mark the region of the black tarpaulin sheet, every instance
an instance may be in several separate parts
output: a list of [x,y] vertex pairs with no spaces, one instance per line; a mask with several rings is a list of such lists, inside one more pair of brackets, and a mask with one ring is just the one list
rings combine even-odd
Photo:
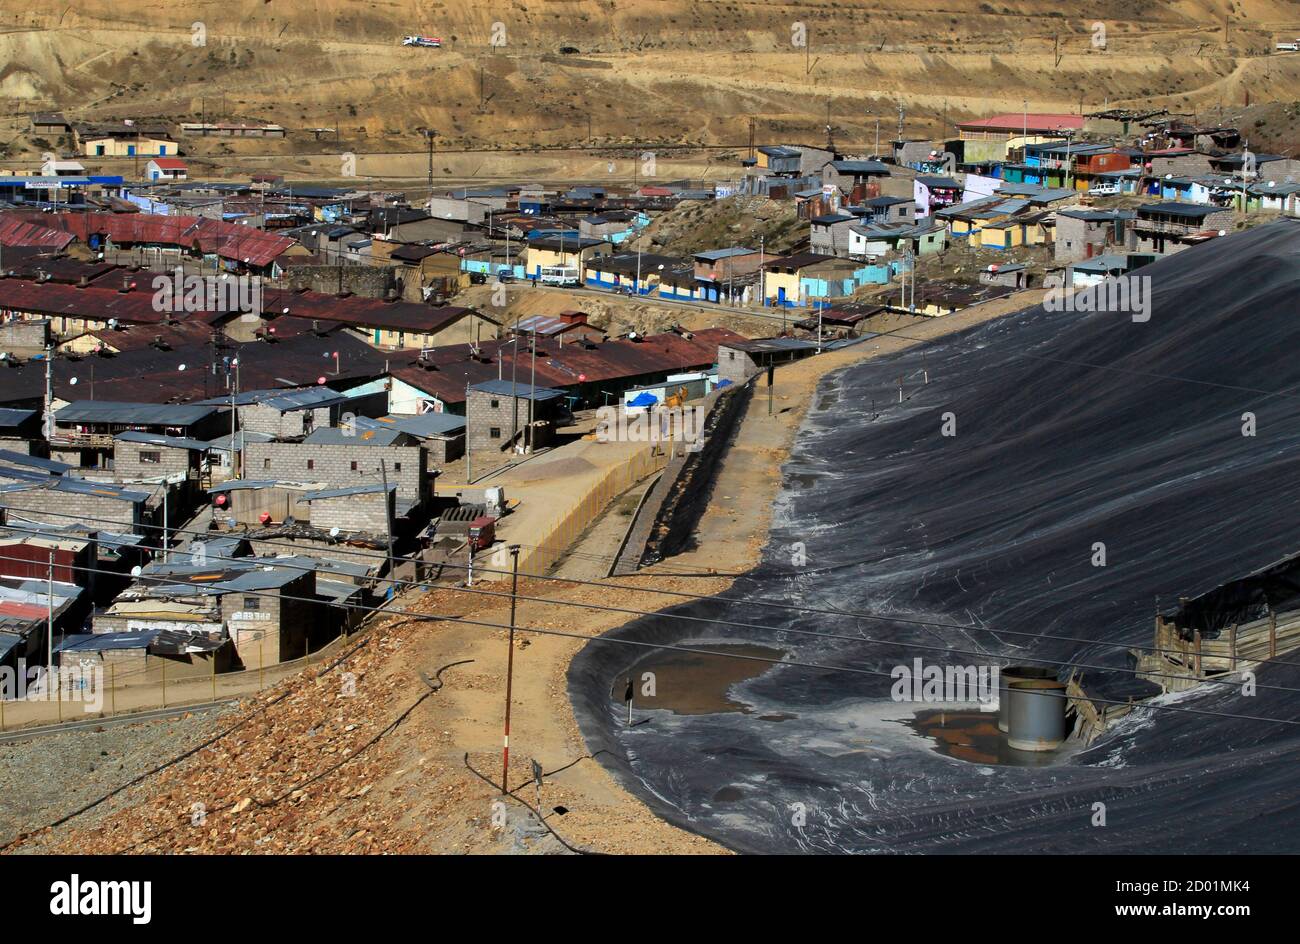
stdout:
[[[850,367],[825,379],[789,459],[762,563],[727,595],[818,608],[824,613],[772,610],[714,599],[623,626],[616,635],[661,643],[748,642],[780,646],[791,660],[885,672],[916,657],[954,665],[1020,662],[1030,657],[1129,670],[1126,646],[1150,646],[1155,612],[1276,562],[1297,550],[1300,527],[1300,224],[1280,222],[1199,245],[1139,271],[1154,280],[1151,319],[1136,323],[1128,313],[1024,311],[907,353]],[[610,682],[649,657],[632,648],[591,642],[570,667],[570,690],[590,747],[661,815],[739,849],[772,851],[1247,852],[1300,850],[1300,728],[1249,718],[1300,719],[1297,694],[1263,687],[1252,697],[1230,686],[1208,686],[1160,699],[1166,710],[1139,709],[1089,749],[1042,768],[975,763],[941,754],[907,724],[915,707],[890,701],[888,678],[787,665],[731,686],[728,697],[746,710],[689,715],[654,710],[629,729],[609,695]],[[1263,667],[1260,686],[1300,687],[1296,664]],[[729,628],[676,620],[675,612],[746,621],[759,628]],[[798,630],[858,636],[863,640],[798,635]],[[1097,802],[1106,806],[1106,827],[1093,826]],[[955,420],[956,436],[942,435],[947,413]],[[1249,412],[1256,435],[1242,435]],[[901,373],[907,400],[896,402]]]

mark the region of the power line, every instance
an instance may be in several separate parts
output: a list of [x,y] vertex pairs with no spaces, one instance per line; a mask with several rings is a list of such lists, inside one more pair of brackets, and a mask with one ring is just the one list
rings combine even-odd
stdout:
[[[627,645],[656,650],[674,651],[777,665],[889,678],[894,679],[893,673],[857,667],[729,653],[672,644],[658,644],[601,635],[589,636],[584,634],[526,626],[516,626],[516,630],[578,639],[590,642],[602,642]],[[509,630],[510,625],[447,615],[427,614],[391,607],[368,606],[360,604],[330,603],[314,598],[264,591],[240,590],[236,592],[246,595],[266,596],[298,602],[307,602],[402,616],[421,621],[452,622],[475,626]],[[1299,721],[1189,709],[1176,709],[1196,713],[1250,720],[1300,725]],[[1089,696],[1088,700],[1097,703],[1148,707],[1174,710],[1176,706],[1168,706],[1107,699]],[[172,576],[141,573],[136,579],[156,582],[180,587]],[[855,636],[822,634],[809,631],[781,630],[831,638],[842,638],[851,641],[879,642]],[[521,595],[517,598],[544,604],[566,605],[566,602],[545,598],[531,598]],[[920,645],[891,642],[885,644],[948,651],[961,651]],[[66,569],[94,572],[113,573],[93,568],[65,565]],[[585,607],[623,612],[623,610],[584,603]],[[680,617],[646,612],[644,615],[671,619]],[[466,592],[466,588],[439,587],[452,592]],[[0,555],[0,559],[28,562],[24,559],[7,557]],[[493,596],[512,596],[507,593],[491,592]],[[1041,661],[1053,664],[1051,660],[1026,659],[1025,661]],[[1059,693],[1059,697],[1070,698],[1068,694]],[[753,628],[765,628],[758,624],[752,624]],[[1228,680],[1207,680],[1222,683]],[[1296,689],[1285,688],[1279,690],[1292,691]],[[1177,678],[1188,678],[1185,676],[1171,676]],[[735,624],[746,627],[751,624]],[[248,560],[237,558],[227,560]],[[195,587],[196,592],[203,588]]]
[[[643,593],[651,593],[699,601],[732,603],[778,609],[812,615],[829,615],[931,628],[940,628],[986,633],[996,636],[1013,636],[1069,642],[1111,649],[1130,650],[1134,643],[1114,643],[1077,637],[1033,633],[949,622],[827,608],[809,607],[805,605],[701,594],[547,575],[527,575],[527,578]],[[1043,662],[1049,664],[1115,671],[1135,671],[1116,667],[1094,666],[1067,661],[1040,659],[1019,654],[1009,656],[940,647],[926,647],[916,643],[917,648],[929,648],[1015,660]],[[603,609],[596,605],[520,595],[519,599],[588,608]],[[425,586],[419,582],[390,577],[374,576],[375,581],[410,586]],[[387,556],[378,553],[349,550],[351,555],[387,562]],[[741,627],[771,630],[772,627],[738,621],[712,620]],[[258,538],[258,543],[300,551],[294,544]],[[662,613],[630,609],[616,610],[634,615],[665,618]],[[1185,655],[1182,650],[1157,647],[1143,647],[1154,653]],[[874,640],[861,636],[844,636],[848,639],[899,646],[899,642]],[[458,592],[500,595],[504,592],[447,587]],[[50,512],[44,514],[84,521],[107,520]],[[509,576],[511,572],[479,565],[478,572]],[[213,533],[186,529],[169,528],[170,533],[197,534],[207,536]],[[452,570],[468,570],[468,565],[445,562],[438,565]],[[1300,663],[1273,658],[1267,661],[1280,665],[1300,666]],[[822,635],[809,630],[781,629],[796,634]],[[1196,677],[1172,675],[1165,677],[1188,679]],[[1201,681],[1221,683],[1223,680],[1197,679]],[[684,619],[701,620],[706,618],[683,616]],[[224,558],[236,562],[247,558]],[[33,533],[47,535],[51,532],[37,531]],[[543,546],[521,545],[536,548]]]

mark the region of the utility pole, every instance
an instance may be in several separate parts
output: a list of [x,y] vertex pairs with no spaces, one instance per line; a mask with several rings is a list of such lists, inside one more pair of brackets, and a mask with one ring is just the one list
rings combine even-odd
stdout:
[[512,578],[510,617],[508,641],[507,671],[503,739],[503,764],[502,795],[508,794],[508,763],[513,671],[513,658],[516,621],[517,589],[519,545],[511,545],[509,549],[512,556]]
[[425,134],[427,141],[428,164],[427,169],[427,182],[429,194],[430,206],[430,211],[432,211],[432,202],[434,195],[433,170],[433,139],[434,133],[432,129],[425,129]]
[[531,347],[531,368],[528,422],[528,453],[533,452],[533,446],[531,438],[533,432],[534,412],[534,405],[536,397],[536,345],[537,341],[536,334],[536,322],[534,322]]
[[511,441],[513,442],[518,433],[517,424],[518,411],[517,396],[517,364],[519,332],[519,318],[517,315],[514,331],[512,358],[512,379],[511,386],[512,416]]
[[168,559],[168,537],[169,515],[169,492],[170,490],[167,476],[163,477],[163,484],[162,531],[161,536],[161,545],[160,550],[163,563],[167,563]]
[[[466,387],[466,423],[465,446],[466,472],[466,485],[472,484],[471,457],[471,434],[470,423],[471,413],[469,406],[470,385],[467,380]],[[498,359],[500,355],[498,351]]]
[[45,414],[44,421],[45,435],[48,442],[53,434],[52,389],[52,374],[53,346],[52,342],[47,342],[45,353],[46,360],[45,369],[45,383],[44,400]]
[[392,503],[390,498],[386,468],[386,460],[381,457],[380,468],[383,491],[383,498],[385,505],[385,518],[387,549],[386,554],[388,575],[390,579],[388,585],[388,600],[392,599],[394,595],[394,584],[392,580],[393,570],[393,542]]
[[47,591],[47,684],[57,684],[54,680],[53,638],[54,634],[53,593],[54,547],[50,546],[48,554]]

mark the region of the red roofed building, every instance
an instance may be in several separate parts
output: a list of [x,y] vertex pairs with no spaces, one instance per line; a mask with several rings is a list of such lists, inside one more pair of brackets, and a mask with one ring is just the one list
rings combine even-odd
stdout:
[[529,343],[501,340],[485,341],[475,346],[453,345],[426,351],[411,364],[389,368],[394,382],[390,403],[392,413],[447,412],[462,413],[468,385],[491,380],[516,378],[526,384],[535,376],[537,386],[565,390],[576,409],[602,406],[632,386],[664,380],[669,374],[712,368],[717,362],[719,345],[747,341],[744,337],[724,328],[711,328],[689,333],[674,332],[599,342],[585,341],[560,343],[558,338],[538,338],[535,360]]
[[[186,215],[167,216],[143,213],[96,213],[30,214],[30,221],[72,233],[90,248],[129,249],[136,246],[180,249],[183,253],[215,255],[230,264],[228,268],[277,277],[276,262],[285,251],[298,244],[293,238],[263,231],[251,226]],[[26,218],[26,214],[14,213],[7,215]]]
[[187,179],[188,168],[184,161],[178,158],[160,157],[150,160],[146,165],[146,179],[151,181],[158,180],[175,181]]

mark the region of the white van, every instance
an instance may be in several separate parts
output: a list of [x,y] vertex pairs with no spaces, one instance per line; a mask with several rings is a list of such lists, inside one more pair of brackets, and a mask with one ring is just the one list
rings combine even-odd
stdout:
[[1103,196],[1116,195],[1120,193],[1120,189],[1118,183],[1108,181],[1106,182],[1095,182],[1090,185],[1088,193],[1095,196]]
[[540,283],[544,285],[563,286],[581,286],[581,275],[577,266],[545,266],[540,269],[539,278]]

